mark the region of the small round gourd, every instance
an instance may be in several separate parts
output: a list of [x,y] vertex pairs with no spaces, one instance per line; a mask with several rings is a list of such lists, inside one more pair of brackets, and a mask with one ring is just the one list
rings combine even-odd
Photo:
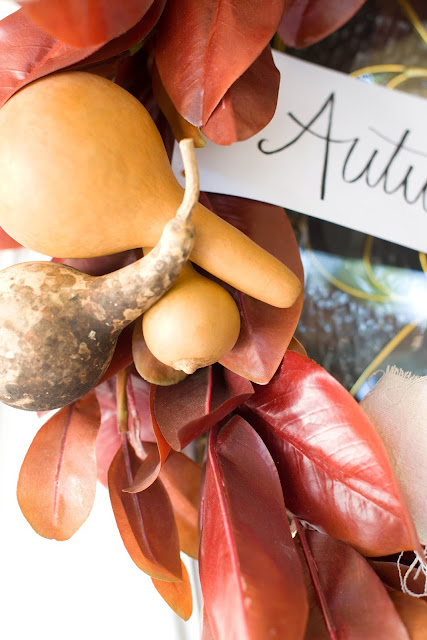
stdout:
[[240,330],[240,313],[231,295],[219,284],[203,276],[187,263],[170,290],[144,314],[142,321],[143,334],[148,348],[158,360],[171,367],[189,374],[193,373],[196,369],[210,365],[222,358],[236,343]]

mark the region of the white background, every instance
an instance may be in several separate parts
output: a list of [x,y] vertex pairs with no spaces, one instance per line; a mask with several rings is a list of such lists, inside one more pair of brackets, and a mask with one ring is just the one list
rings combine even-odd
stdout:
[[[110,505],[107,490],[99,483],[94,507],[87,521],[70,541],[62,542],[51,541],[37,536],[23,516],[16,501],[16,484],[21,463],[32,440],[41,423],[33,413],[12,409],[0,403],[0,592],[1,596],[0,637],[6,640],[20,640],[27,638],[50,640],[112,640],[134,638],[149,640],[182,640],[200,638],[198,607],[189,622],[184,623],[168,608],[154,588],[149,577],[142,573],[129,558],[118,532]],[[0,268],[19,262],[39,257],[24,250],[0,252]],[[17,7],[11,2],[0,0],[0,19]],[[192,577],[197,573],[196,563],[184,559]]]

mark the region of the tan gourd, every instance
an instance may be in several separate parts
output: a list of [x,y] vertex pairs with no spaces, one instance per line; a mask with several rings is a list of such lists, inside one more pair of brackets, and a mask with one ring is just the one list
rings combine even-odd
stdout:
[[191,221],[192,210],[198,198],[198,180],[192,141],[184,140],[180,145],[188,175],[185,196],[174,218],[165,225],[160,241],[150,254],[123,268],[102,276],[90,276],[66,265],[50,262],[33,262],[17,264],[0,271],[0,400],[9,405],[27,410],[44,411],[68,405],[84,395],[98,383],[108,367],[120,332],[168,290],[186,263],[194,242],[194,226]]
[[[73,71],[54,74],[29,84],[12,97],[0,110],[0,226],[25,246],[44,254],[64,258],[85,258],[106,255],[141,246],[155,246],[164,225],[174,214],[182,198],[183,191],[172,172],[160,135],[147,111],[132,95],[107,79],[91,74]],[[196,237],[191,259],[209,272],[255,298],[279,307],[287,307],[293,304],[301,289],[300,281],[288,268],[233,227],[198,203],[194,213]]]
[[232,348],[237,340],[240,329],[240,313],[232,297],[222,286],[198,273],[188,262],[184,267],[171,289],[143,315],[142,328],[145,341],[148,348],[158,360],[175,369],[191,374],[197,369],[215,363]]

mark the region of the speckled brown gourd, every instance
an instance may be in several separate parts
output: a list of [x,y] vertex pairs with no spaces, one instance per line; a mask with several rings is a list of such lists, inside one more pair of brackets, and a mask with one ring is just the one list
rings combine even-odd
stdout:
[[[161,239],[150,254],[126,267],[104,276],[93,277],[61,264],[49,262],[31,262],[14,265],[0,272],[0,401],[21,409],[44,411],[64,406],[81,397],[97,384],[108,367],[120,332],[167,291],[181,271],[191,251],[194,240],[194,227],[190,220],[191,212],[198,195],[198,181],[187,177],[188,188],[177,216],[165,225]],[[188,140],[180,143],[181,151],[185,145],[192,142]]]

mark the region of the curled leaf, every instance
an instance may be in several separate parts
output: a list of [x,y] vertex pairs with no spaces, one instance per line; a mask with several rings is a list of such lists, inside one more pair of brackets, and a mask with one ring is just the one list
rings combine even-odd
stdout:
[[403,550],[418,550],[422,552],[408,508],[394,475],[383,444],[373,426],[357,403],[337,381],[315,362],[295,352],[288,351],[277,373],[267,387],[257,387],[255,393],[239,411],[250,421],[263,437],[277,465],[282,482],[286,503],[291,512],[332,536],[347,542],[368,556],[388,555]]
[[291,536],[279,479],[273,462],[264,444],[248,423],[238,416],[235,416],[220,429],[216,427],[211,431],[202,506],[202,528],[200,554],[200,576],[205,607],[213,637],[217,640],[227,640],[234,638],[241,640],[264,640],[269,637],[303,639],[308,609],[301,567]]
[[152,578],[153,585],[165,601],[178,616],[187,621],[191,616],[193,608],[191,584],[187,570],[183,562],[181,560],[182,576],[182,581],[171,582]]
[[280,80],[280,74],[274,63],[269,44],[250,66],[230,87],[220,101],[201,130],[204,135],[216,144],[229,145],[235,142],[245,140],[262,130],[272,119],[276,109]]
[[122,445],[112,462],[108,475],[108,483],[111,503],[118,528],[124,544],[131,558],[140,569],[152,577],[162,580],[176,581],[182,578],[178,536],[172,506],[168,496],[159,478],[143,492],[136,494],[127,493],[122,490],[133,484],[135,475],[140,463],[133,450],[123,437]]
[[167,386],[178,383],[186,378],[187,374],[183,371],[179,371],[161,362],[151,353],[146,344],[142,331],[142,322],[139,320],[134,323],[134,329],[132,339],[132,353],[135,367],[142,378],[148,382],[156,385]]
[[199,370],[180,383],[169,387],[156,387],[154,398],[154,414],[161,432],[172,448],[179,451],[226,416],[249,397],[253,392],[253,387],[249,381],[217,365],[213,365]]
[[100,423],[100,411],[95,392],[91,391],[81,399],[59,411],[44,424],[36,435],[24,459],[19,476],[17,490],[18,503],[25,517],[38,534],[44,537],[59,540],[69,539],[80,527],[87,518],[91,510],[95,496],[97,476],[95,449],[95,443]]

